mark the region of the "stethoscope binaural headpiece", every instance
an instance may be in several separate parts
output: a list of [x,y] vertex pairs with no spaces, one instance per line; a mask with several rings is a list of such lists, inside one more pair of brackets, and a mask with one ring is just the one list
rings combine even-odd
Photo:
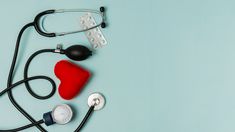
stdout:
[[[65,9],[51,10],[47,10],[40,13],[36,16],[33,23],[36,30],[40,35],[47,37],[51,37],[62,36],[64,35],[76,33],[83,32],[96,28],[100,26],[100,27],[104,28],[106,27],[105,18],[105,9],[104,7],[100,7],[100,10],[83,9]],[[68,13],[71,12],[88,12],[100,15],[101,19],[101,22],[94,26],[86,29],[80,30],[71,31],[67,32],[61,32],[57,33],[53,32],[47,32],[44,28],[40,21],[41,21],[41,18],[47,15],[57,13]],[[42,21],[44,21],[43,19]]]

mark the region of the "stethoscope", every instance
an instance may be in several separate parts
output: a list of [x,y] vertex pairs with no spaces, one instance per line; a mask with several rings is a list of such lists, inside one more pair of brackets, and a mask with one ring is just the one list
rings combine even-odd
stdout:
[[[28,77],[28,69],[31,61],[38,55],[44,53],[54,53],[65,54],[69,58],[76,61],[86,60],[91,55],[91,51],[87,47],[80,45],[74,45],[66,49],[62,49],[62,47],[58,47],[54,49],[43,49],[36,52],[30,56],[25,65],[24,70],[24,79],[19,81],[15,83],[12,82],[13,78],[13,75],[18,55],[21,38],[25,30],[30,27],[33,26],[38,33],[43,36],[48,37],[53,37],[66,35],[76,33],[83,32],[99,27],[106,28],[105,19],[105,8],[101,6],[100,11],[96,10],[84,9],[71,9],[49,10],[40,13],[35,17],[34,21],[25,25],[20,31],[17,38],[14,54],[11,65],[8,77],[7,86],[1,93],[0,91],[0,96],[7,93],[10,100],[17,110],[21,112],[31,123],[31,124],[23,126],[18,128],[7,130],[0,130],[0,132],[12,132],[19,131],[35,126],[42,132],[48,132],[40,125],[44,123],[48,126],[54,124],[67,124],[72,118],[73,112],[70,106],[65,104],[58,105],[51,111],[44,114],[42,120],[37,121],[32,117],[17,103],[12,94],[12,89],[19,85],[24,83],[29,93],[34,97],[38,99],[43,99],[41,100],[47,99],[51,97],[55,94],[56,89],[56,85],[54,81],[50,77],[44,76],[36,76]],[[100,15],[102,19],[100,23],[92,27],[81,30],[66,32],[57,33],[53,32],[47,32],[42,24],[41,19],[47,15],[57,13],[65,13],[68,12],[87,12],[94,13]],[[88,103],[89,109],[85,116],[80,124],[74,132],[80,131],[91,115],[94,111],[99,110],[103,108],[105,104],[105,100],[104,96],[100,93],[97,92],[92,94],[88,97]],[[39,95],[33,91],[30,85],[29,86],[29,81],[35,80],[38,79],[44,79],[50,82],[52,86],[52,90],[48,95],[44,96]]]

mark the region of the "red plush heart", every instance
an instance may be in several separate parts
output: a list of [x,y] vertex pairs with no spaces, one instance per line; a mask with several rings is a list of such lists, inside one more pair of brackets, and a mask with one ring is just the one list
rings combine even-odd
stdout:
[[82,89],[87,82],[91,75],[90,72],[81,67],[70,62],[66,60],[62,60],[62,61],[57,62],[56,66],[55,64],[54,72],[60,81],[61,82],[59,86],[59,92],[60,96],[64,99],[69,100],[73,98],[79,93],[80,93]]

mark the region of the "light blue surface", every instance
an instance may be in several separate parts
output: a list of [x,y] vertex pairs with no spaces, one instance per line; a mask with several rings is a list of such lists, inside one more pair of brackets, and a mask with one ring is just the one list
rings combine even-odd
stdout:
[[[34,117],[39,120],[44,112],[50,111],[56,105],[62,103],[71,104],[76,111],[76,116],[72,122],[63,126],[56,125],[44,128],[51,132],[66,132],[73,131],[80,122],[87,110],[87,96],[94,91],[102,92],[106,97],[107,103],[104,109],[95,113],[91,118],[83,131],[88,132],[208,132],[235,132],[235,126],[235,82],[235,44],[235,32],[234,1],[226,0],[141,0],[95,0],[69,0],[64,1],[54,0],[2,0],[0,4],[0,14],[1,18],[0,31],[1,40],[0,57],[1,68],[0,77],[1,90],[5,88],[9,68],[17,35],[21,27],[32,20],[37,13],[44,10],[54,8],[87,8],[96,9],[103,4],[108,8],[107,15],[109,26],[103,31],[109,43],[105,48],[98,50],[94,56],[88,60],[77,63],[91,70],[94,75],[91,81],[77,98],[71,101],[63,101],[57,94],[52,98],[46,101],[36,100],[28,94],[23,85],[14,89],[14,94],[19,103]],[[18,70],[15,77],[15,81],[22,79],[23,66],[29,55],[39,49],[46,48],[53,48],[59,43],[63,43],[65,47],[77,43],[82,43],[88,46],[88,42],[83,34],[78,34],[54,38],[41,37],[32,28],[24,34],[20,54],[21,58],[18,63]],[[17,127],[29,123],[10,103],[6,95],[0,99],[0,128],[4,129]],[[34,60],[30,70],[31,75],[43,74],[51,76],[59,83],[53,74],[54,63],[66,57],[57,55],[42,55]],[[45,82],[38,81],[33,83],[36,90],[42,94],[48,92],[49,85]],[[24,132],[38,131],[35,127]]]

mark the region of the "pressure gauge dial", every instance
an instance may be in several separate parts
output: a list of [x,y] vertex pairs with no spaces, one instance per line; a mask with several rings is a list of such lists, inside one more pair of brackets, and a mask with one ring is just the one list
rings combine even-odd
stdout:
[[62,124],[60,125],[66,124],[71,121],[73,114],[71,107],[65,104],[61,104],[63,105],[57,105],[53,110],[51,114],[54,122],[58,124]]

